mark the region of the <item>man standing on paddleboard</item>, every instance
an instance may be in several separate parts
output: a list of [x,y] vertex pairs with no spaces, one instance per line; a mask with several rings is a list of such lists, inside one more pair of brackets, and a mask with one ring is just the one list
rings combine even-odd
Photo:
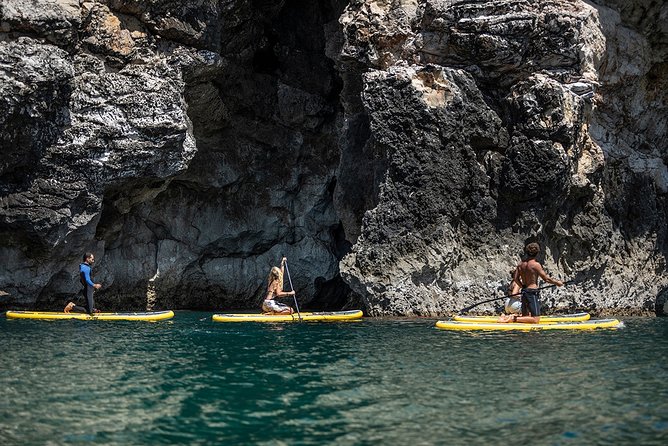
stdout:
[[91,315],[94,313],[99,313],[100,311],[94,307],[94,302],[93,293],[95,289],[100,289],[102,285],[98,283],[94,283],[91,278],[91,272],[95,259],[93,253],[88,252],[83,255],[83,263],[80,264],[79,269],[80,281],[83,287],[81,293],[86,307],[75,306],[74,302],[69,302],[63,312],[68,313],[73,310],[76,312],[87,313]]
[[539,278],[549,283],[559,286],[563,286],[564,282],[552,278],[546,274],[541,264],[535,259],[540,252],[540,248],[539,244],[534,242],[526,245],[525,250],[528,259],[521,261],[515,271],[514,281],[523,285],[521,292],[522,308],[522,315],[503,315],[499,317],[498,322],[506,323],[509,322],[534,323],[539,323],[540,319],[540,305],[538,283]]

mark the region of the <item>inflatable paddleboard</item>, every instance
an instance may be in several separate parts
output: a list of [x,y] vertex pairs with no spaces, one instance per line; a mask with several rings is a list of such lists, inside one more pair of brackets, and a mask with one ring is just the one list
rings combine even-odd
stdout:
[[291,315],[252,314],[216,314],[212,316],[213,321],[218,322],[296,322],[300,321],[300,316],[302,321],[342,321],[353,320],[362,318],[363,314],[362,310],[348,310],[350,311],[328,312],[302,312],[299,314],[295,313]]
[[536,324],[518,323],[475,322],[449,321],[440,321],[436,322],[436,327],[445,330],[497,330],[501,331],[516,330],[589,330],[601,328],[619,328],[623,326],[622,322],[616,319],[601,319],[599,320],[594,320],[567,322],[549,322]]
[[[572,314],[541,316],[540,323],[559,322],[566,322],[585,321],[590,319],[590,315],[587,313],[575,313]],[[474,316],[457,315],[453,316],[453,321],[468,322],[485,322],[494,323],[498,321],[498,316]]]
[[174,317],[174,312],[170,310],[164,311],[145,312],[125,313],[97,313],[93,315],[78,313],[24,311],[6,311],[6,317],[10,319],[30,319],[53,320],[88,320],[143,321],[156,321],[169,319]]

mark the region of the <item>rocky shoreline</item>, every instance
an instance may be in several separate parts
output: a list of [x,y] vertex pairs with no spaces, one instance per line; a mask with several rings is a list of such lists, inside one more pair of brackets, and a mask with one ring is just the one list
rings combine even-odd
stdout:
[[0,7],[0,275],[0,308],[58,308],[78,292],[77,266],[84,251],[96,252],[96,281],[104,284],[96,299],[107,308],[242,309],[259,308],[269,268],[286,255],[301,306],[320,309],[363,308],[369,316],[436,316],[448,314],[484,296],[502,295],[525,242],[538,241],[545,249],[540,258],[550,275],[578,283],[544,295],[547,311],[583,310],[602,315],[666,314],[668,237],[668,109],[668,5],[647,0],[548,1],[342,0],[261,2],[246,0],[205,0],[176,6],[167,0],[1,0]]

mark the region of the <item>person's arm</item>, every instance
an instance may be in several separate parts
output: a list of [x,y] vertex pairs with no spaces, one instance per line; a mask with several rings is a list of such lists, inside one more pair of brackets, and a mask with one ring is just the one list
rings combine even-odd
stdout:
[[277,297],[282,297],[294,295],[296,293],[293,291],[284,291],[278,287],[277,281],[274,285],[274,296]]
[[285,266],[287,259],[286,257],[283,257],[281,261],[280,268],[281,273],[281,277],[285,276],[284,275]]
[[265,299],[270,299],[294,295],[296,293],[293,291],[286,291],[278,290],[278,286],[277,288],[278,283],[276,282],[272,282],[272,283],[269,287],[266,294]]
[[547,275],[540,264],[537,264],[535,268],[534,267],[535,272],[539,275],[540,278],[546,282],[559,286],[563,286],[563,282],[559,280],[551,278],[551,277]]

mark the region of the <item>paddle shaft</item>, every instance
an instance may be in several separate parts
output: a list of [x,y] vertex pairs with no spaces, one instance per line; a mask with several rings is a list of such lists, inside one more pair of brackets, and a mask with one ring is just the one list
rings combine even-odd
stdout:
[[[288,278],[290,285],[290,291],[294,291],[293,285],[291,281],[291,278],[287,262],[287,260],[286,259],[285,266],[285,267]],[[296,292],[293,296],[300,323],[302,320],[298,304],[296,297]]]
[[[479,305],[511,297],[517,296],[522,294],[521,291],[520,293],[516,293],[481,301],[467,307],[461,309],[458,313],[460,314],[465,312]],[[550,285],[537,288],[537,290],[542,290],[552,288],[558,286],[556,285],[552,284]],[[564,282],[564,286],[565,285],[573,283],[572,281],[567,281],[569,282]]]

